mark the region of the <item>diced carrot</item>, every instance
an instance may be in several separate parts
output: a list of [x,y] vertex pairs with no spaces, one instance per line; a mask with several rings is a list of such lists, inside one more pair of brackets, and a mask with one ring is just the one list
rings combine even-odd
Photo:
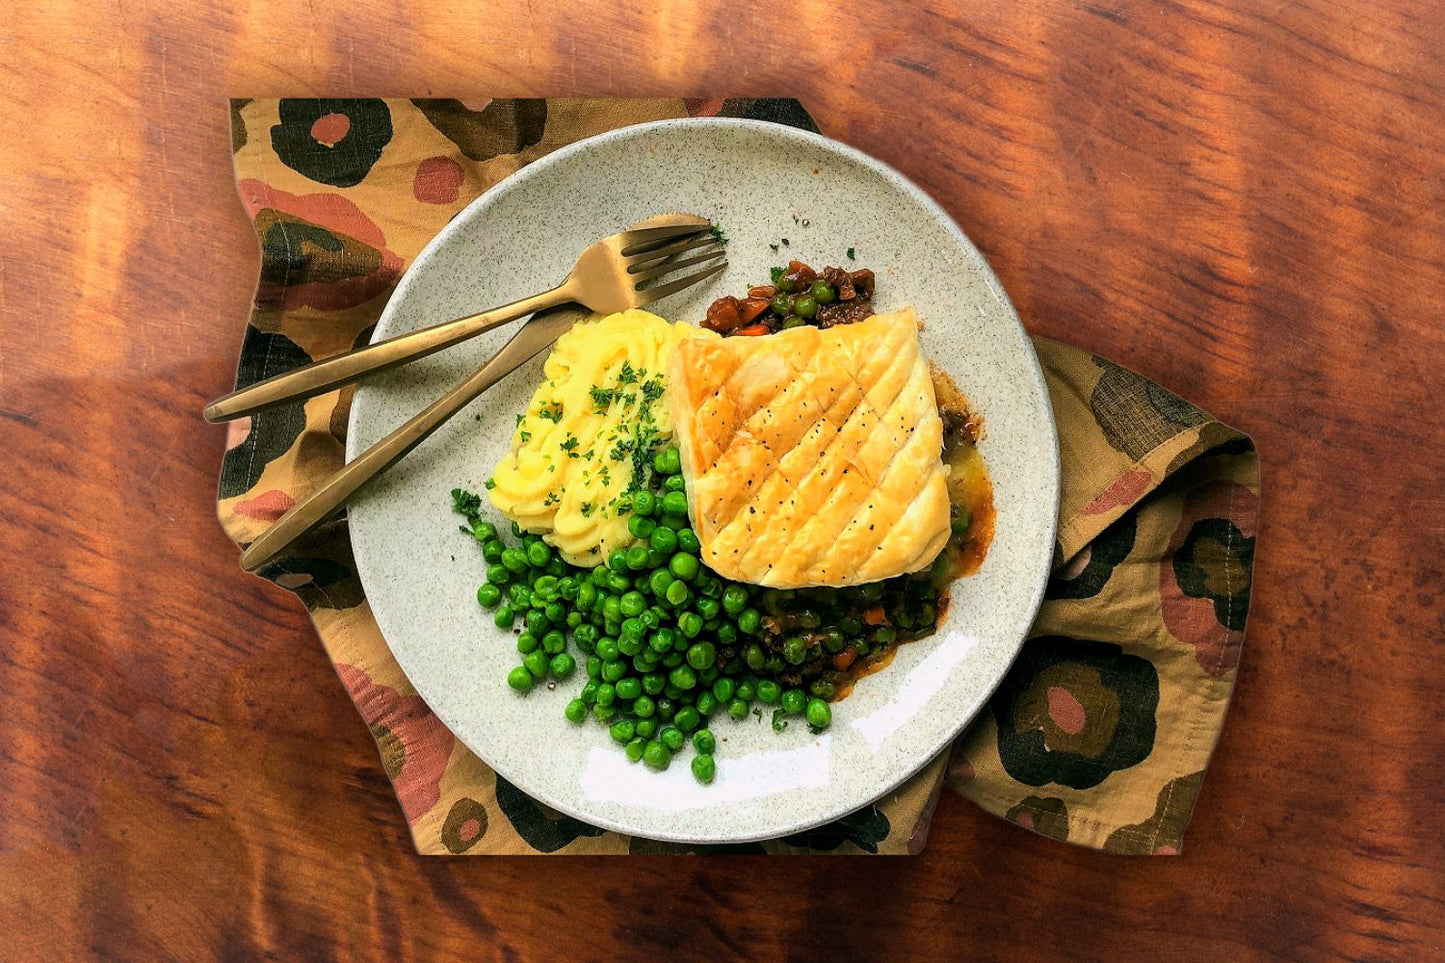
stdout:
[[882,625],[886,620],[885,611],[881,605],[874,605],[863,612],[863,619],[866,624],[874,626]]
[[848,669],[857,658],[857,650],[852,647],[848,647],[834,656],[832,661],[835,668],[841,671]]
[[734,331],[734,335],[739,336],[760,336],[770,334],[769,328],[763,324],[752,324]]
[[746,325],[753,323],[759,316],[769,308],[771,302],[767,299],[751,297],[742,301],[738,305],[738,312],[741,324]]

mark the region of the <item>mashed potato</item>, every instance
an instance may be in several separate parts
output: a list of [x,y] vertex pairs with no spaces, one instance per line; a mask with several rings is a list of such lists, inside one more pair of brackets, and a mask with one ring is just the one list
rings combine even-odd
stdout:
[[490,501],[502,514],[555,545],[568,562],[582,566],[596,565],[615,549],[629,547],[635,540],[626,527],[631,493],[646,485],[653,451],[671,441],[673,430],[664,396],[664,374],[673,346],[684,338],[716,338],[716,333],[669,321],[643,311],[633,310],[578,324],[559,339],[545,365],[543,382],[518,420],[510,453],[499,462],[488,486]]

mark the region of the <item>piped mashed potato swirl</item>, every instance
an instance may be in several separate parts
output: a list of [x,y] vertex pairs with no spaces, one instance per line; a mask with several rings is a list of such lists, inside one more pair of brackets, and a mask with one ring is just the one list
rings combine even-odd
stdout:
[[544,377],[513,432],[512,450],[500,460],[487,487],[492,505],[508,518],[554,545],[570,564],[593,566],[615,549],[628,547],[636,541],[628,529],[630,494],[646,486],[654,450],[672,441],[673,427],[665,398],[665,373],[674,345],[688,338],[717,338],[716,333],[636,309],[577,324],[558,340],[544,367]]

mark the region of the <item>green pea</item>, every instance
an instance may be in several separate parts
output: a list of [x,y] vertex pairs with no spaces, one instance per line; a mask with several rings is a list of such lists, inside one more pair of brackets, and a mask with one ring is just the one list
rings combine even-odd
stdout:
[[619,656],[619,641],[611,637],[603,637],[598,642],[596,646],[596,653],[599,658],[605,661],[615,661]]
[[747,666],[754,671],[761,671],[766,661],[766,654],[760,645],[753,643],[748,646],[744,652],[744,660]]
[[673,576],[665,569],[657,569],[649,576],[647,584],[649,589],[656,598],[665,598],[665,593],[674,580]]
[[510,581],[512,573],[504,566],[500,564],[493,564],[488,567],[486,577],[487,583],[499,586],[507,584]]
[[614,549],[608,556],[607,561],[607,567],[610,571],[625,574],[627,571],[627,554],[626,549]]
[[781,700],[781,705],[785,712],[791,715],[802,714],[807,703],[807,697],[802,689],[792,688],[782,693]]
[[968,530],[971,523],[971,512],[966,508],[960,508],[957,515],[951,519],[951,533],[955,536],[963,536]]
[[778,702],[781,697],[781,688],[775,681],[768,679],[764,679],[757,682],[757,699],[766,704],[773,704]]
[[566,609],[560,602],[550,602],[546,604],[545,613],[548,620],[555,625],[565,625]]
[[620,601],[617,597],[609,596],[603,601],[603,613],[605,621],[614,622],[620,622],[622,619]]
[[605,706],[598,703],[592,707],[593,717],[600,723],[606,725],[619,715],[619,711],[617,707],[610,705]]
[[692,744],[697,753],[712,754],[716,751],[716,740],[714,735],[710,729],[703,728],[696,731],[692,737]]
[[804,295],[797,298],[794,302],[794,311],[799,317],[810,319],[816,315],[817,309],[817,301],[810,295]]
[[689,580],[697,576],[699,569],[699,563],[696,556],[680,551],[671,557],[669,561],[669,569],[672,575],[678,579]]
[[586,672],[590,680],[600,680],[602,665],[605,664],[603,660],[595,656],[591,656],[586,661]]
[[703,620],[700,615],[690,612],[685,612],[678,616],[678,628],[683,635],[689,638],[696,637],[703,629]]
[[503,604],[494,611],[494,622],[497,627],[503,629],[509,629],[514,625],[515,615],[513,609]]
[[533,588],[535,592],[549,596],[549,600],[556,597],[560,592],[560,581],[556,576],[548,575],[543,575],[538,578]]
[[712,693],[719,702],[728,702],[733,696],[736,690],[736,686],[734,680],[724,677],[715,681],[712,686]]
[[778,284],[780,291],[772,300],[770,305],[773,311],[780,317],[785,317],[792,313],[793,305],[793,298],[783,291],[787,290],[782,286],[786,283],[784,279],[780,279]]
[[673,752],[680,751],[685,744],[685,738],[683,732],[675,726],[669,726],[662,729],[658,734],[658,740],[662,742],[667,748]]
[[621,744],[625,744],[631,741],[635,736],[635,723],[627,719],[623,719],[612,724],[610,731],[611,738],[615,741]]
[[646,745],[643,752],[643,760],[646,765],[655,770],[666,770],[670,764],[672,753],[664,744],[656,740],[650,740]]
[[748,601],[748,593],[741,585],[731,584],[724,589],[721,599],[723,610],[731,616],[738,616],[746,609]]
[[627,677],[616,681],[615,688],[617,697],[629,701],[636,699],[642,692],[641,679],[634,677]]
[[558,579],[558,593],[565,600],[571,602],[576,601],[580,586],[576,578],[570,575]]
[[757,685],[754,680],[748,679],[738,683],[735,692],[736,698],[741,699],[746,702],[750,702],[756,697],[757,691]]
[[686,653],[687,662],[694,669],[703,670],[713,666],[716,661],[716,649],[712,642],[703,641],[690,646]]
[[684,733],[691,733],[697,728],[701,721],[701,715],[695,707],[689,706],[679,708],[674,718],[674,725]]
[[636,731],[638,736],[648,740],[653,737],[657,730],[658,724],[656,718],[644,718],[636,720]]
[[659,655],[664,654],[672,650],[676,639],[676,633],[674,629],[667,627],[661,627],[649,639],[649,649]]
[[703,784],[709,784],[714,781],[716,772],[716,764],[713,756],[709,754],[698,754],[693,757],[690,764],[691,770],[695,778]]
[[[659,524],[659,530],[666,528],[674,534],[684,528],[688,527],[689,521],[688,517],[661,516]],[[670,477],[667,481],[672,481]]]
[[647,607],[646,599],[638,591],[629,591],[622,596],[619,605],[620,610],[623,615],[628,617],[640,615]]
[[581,583],[578,587],[576,601],[579,608],[589,610],[597,600],[598,594],[596,585],[590,581],[586,581]]
[[579,695],[582,701],[589,705],[595,703],[599,686],[599,682],[595,679],[590,679],[584,685]]
[[811,294],[815,302],[820,305],[832,303],[836,298],[836,292],[834,288],[825,281],[820,279],[814,283],[811,289]]
[[704,691],[699,693],[696,699],[695,706],[698,712],[703,716],[711,716],[717,709],[720,701],[709,691]]
[[765,661],[764,666],[764,672],[769,674],[776,675],[784,671],[786,664],[783,659],[777,656],[770,655]]
[[691,595],[687,585],[682,580],[675,580],[667,587],[664,597],[668,603],[675,607],[679,607],[685,604]]
[[676,447],[668,447],[657,452],[654,458],[654,468],[658,473],[670,476],[676,475],[681,471],[680,452]]
[[736,643],[738,636],[738,630],[731,624],[723,623],[717,629],[717,635],[719,644],[726,646]]
[[643,569],[647,566],[647,558],[648,552],[647,548],[641,545],[634,545],[626,551],[626,565],[628,569],[635,571]]
[[527,558],[522,549],[510,548],[503,552],[501,563],[510,573],[519,574],[527,568]]
[[680,491],[667,492],[662,501],[662,510],[665,515],[677,517],[688,515],[688,502],[685,493]]
[[549,665],[549,672],[554,679],[564,680],[572,675],[576,666],[575,658],[569,653],[563,652],[552,656]]
[[834,684],[823,679],[816,679],[809,685],[809,691],[811,695],[827,700],[831,699],[836,694],[836,688]]
[[495,608],[500,603],[501,597],[501,590],[494,584],[488,583],[484,583],[477,589],[477,599],[479,604],[489,609]]
[[[664,479],[663,486],[665,492],[681,492],[685,490],[685,479],[680,475],[673,475]],[[678,516],[671,516],[668,518],[677,518],[680,520],[685,520],[685,518]]]
[[615,593],[624,593],[631,588],[631,580],[625,575],[614,572],[608,572],[606,586],[609,591]]
[[678,531],[677,536],[679,548],[684,552],[696,555],[700,553],[700,543],[694,531],[690,528],[685,528]]
[[641,682],[644,692],[650,695],[657,695],[662,692],[666,684],[666,680],[663,674],[655,672],[650,672],[643,675]]
[[749,711],[747,702],[739,698],[735,698],[728,703],[727,711],[729,716],[735,720],[739,720],[743,719],[747,716]]
[[508,685],[515,690],[525,694],[533,687],[534,677],[525,665],[514,667],[509,673],[507,679]]
[[801,638],[795,637],[789,639],[784,643],[783,656],[786,661],[794,665],[800,664],[806,659],[807,651],[806,645]]
[[715,620],[719,617],[720,606],[716,599],[705,597],[698,600],[697,607],[699,613],[707,621]]
[[664,555],[669,555],[677,548],[677,540],[676,533],[671,529],[664,526],[659,526],[654,528],[650,538],[650,548]]
[[669,681],[683,691],[695,688],[698,681],[696,671],[687,665],[680,665],[672,670],[669,674]]
[[586,718],[587,710],[587,706],[583,699],[579,698],[575,698],[568,703],[564,710],[564,716],[570,721],[574,723],[581,723]]
[[543,636],[540,643],[543,651],[550,655],[556,655],[564,652],[566,645],[566,638],[562,632],[554,630],[547,633]]
[[505,548],[499,540],[494,539],[484,543],[482,547],[482,553],[485,560],[489,563],[495,564],[500,563]]
[[525,534],[523,528],[515,521],[510,522],[510,531],[514,538],[522,538]]
[[667,557],[664,553],[652,548],[649,541],[647,548],[647,570],[653,570],[663,566]]
[[678,707],[674,699],[665,696],[657,701],[656,706],[657,713],[663,720],[669,720],[673,718],[676,712]]
[[628,530],[635,537],[641,539],[649,539],[656,527],[654,520],[642,515],[634,514],[629,517]]
[[896,641],[897,635],[896,631],[892,626],[880,626],[874,631],[873,640],[876,644],[883,645],[887,645]]
[[[668,684],[664,687],[664,699],[675,702],[683,697],[685,690],[669,680]],[[677,668],[676,666],[671,668]]]
[[616,696],[614,684],[608,682],[604,682],[598,685],[597,693],[596,704],[605,707],[610,706],[614,703]]
[[523,632],[518,636],[516,646],[517,650],[520,654],[525,655],[535,650],[539,647],[540,643],[536,636],[529,632]]
[[547,565],[551,558],[551,551],[545,542],[538,541],[529,546],[526,553],[528,563],[535,568],[541,568]]
[[815,697],[807,701],[805,712],[805,717],[808,724],[816,729],[825,729],[831,724],[831,709],[827,702],[820,698]]
[[656,704],[652,698],[647,695],[640,695],[633,701],[632,710],[633,714],[640,718],[647,718],[653,715],[656,710]]
[[655,496],[651,492],[645,491],[639,491],[632,496],[632,511],[635,516],[651,516],[657,508]]
[[602,670],[602,677],[605,682],[611,683],[615,683],[621,680],[627,673],[627,665],[621,661],[604,663]]
[[645,751],[646,739],[638,736],[626,744],[624,751],[628,760],[634,763],[642,759]]
[[540,679],[547,674],[549,662],[545,653],[539,650],[535,650],[523,657],[523,664],[532,674],[535,678]]

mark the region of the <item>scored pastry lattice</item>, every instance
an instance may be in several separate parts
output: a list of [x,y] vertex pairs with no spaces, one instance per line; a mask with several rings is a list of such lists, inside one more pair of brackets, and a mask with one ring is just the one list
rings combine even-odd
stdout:
[[680,345],[672,358],[669,388],[695,524],[706,563],[725,577],[777,587],[857,584],[917,570],[932,561],[947,539],[949,521],[945,471],[939,457],[942,429],[912,310],[825,330],[805,326],[768,337],[697,341]]

